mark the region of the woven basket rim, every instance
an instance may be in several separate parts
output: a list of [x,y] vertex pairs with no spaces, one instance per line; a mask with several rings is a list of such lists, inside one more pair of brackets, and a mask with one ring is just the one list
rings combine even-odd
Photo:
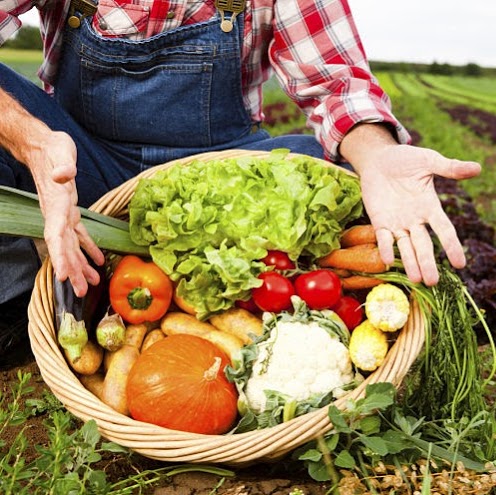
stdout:
[[[150,458],[169,462],[222,463],[230,465],[239,465],[272,460],[282,457],[295,448],[329,431],[332,427],[325,407],[273,427],[244,433],[220,435],[206,435],[177,431],[138,421],[116,412],[101,401],[84,387],[67,363],[56,341],[54,318],[53,283],[53,267],[48,256],[38,273],[28,311],[31,346],[43,379],[55,395],[71,413],[84,421],[95,420],[102,435],[106,438]],[[389,351],[383,364],[357,387],[332,404],[344,410],[348,400],[363,397],[367,385],[387,381],[398,387],[424,346],[424,323],[417,303],[412,299],[409,319]],[[142,178],[151,176],[178,163],[186,165],[196,160],[208,161],[214,159],[236,158],[241,156],[264,157],[268,152],[240,150],[227,150],[199,154],[148,169],[105,195],[93,205],[90,209],[110,215],[119,215],[124,212],[138,182]],[[336,166],[322,160],[324,166]]]

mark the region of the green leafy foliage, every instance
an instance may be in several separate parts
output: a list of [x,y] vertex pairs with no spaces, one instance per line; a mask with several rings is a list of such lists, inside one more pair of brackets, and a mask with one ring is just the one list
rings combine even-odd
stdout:
[[305,464],[311,477],[318,481],[333,481],[333,487],[329,493],[337,493],[340,478],[339,469],[360,472],[361,476],[367,476],[367,466],[376,466],[380,463],[389,463],[395,465],[408,465],[421,459],[430,458],[438,459],[447,466],[461,462],[467,468],[482,472],[487,469],[485,453],[480,450],[476,456],[471,445],[481,424],[489,418],[484,412],[472,420],[463,419],[458,422],[433,422],[407,415],[399,403],[396,390],[391,383],[379,383],[368,386],[364,397],[355,401],[350,401],[346,410],[342,411],[334,406],[329,406],[329,418],[334,428],[330,432],[294,451],[293,458]]

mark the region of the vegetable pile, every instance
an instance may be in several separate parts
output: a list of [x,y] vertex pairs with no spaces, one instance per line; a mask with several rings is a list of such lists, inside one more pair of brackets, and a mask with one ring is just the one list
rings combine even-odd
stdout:
[[[108,250],[107,277],[82,300],[75,297],[68,283],[54,282],[58,339],[68,362],[85,387],[119,413],[171,429],[206,434],[226,434],[266,428],[326,406],[335,429],[294,453],[316,479],[332,480],[336,487],[342,478],[335,468],[350,469],[362,474],[386,457],[391,463],[407,463],[430,456],[453,463],[460,459],[479,472],[495,457],[496,419],[482,395],[496,372],[494,367],[484,382],[473,326],[482,326],[495,356],[491,333],[482,314],[458,276],[440,263],[440,284],[431,288],[409,282],[399,260],[387,267],[380,258],[374,231],[364,217],[357,178],[308,157],[289,158],[282,150],[263,158],[237,158],[173,167],[141,180],[129,205],[130,222],[108,223],[89,211],[88,222],[102,225],[104,246]],[[390,347],[408,319],[413,298],[420,308],[426,329],[426,346],[397,397],[393,385],[370,389],[366,398],[348,404],[349,412],[340,412],[331,404],[383,364]],[[462,432],[453,452],[446,437],[467,425],[477,425]],[[120,231],[115,249],[111,247],[114,229]],[[35,198],[23,199],[31,209]]]
[[[208,434],[222,434],[234,427],[237,432],[274,425],[328,404],[364,379],[362,374],[375,370],[385,358],[389,345],[387,334],[378,328],[387,324],[387,332],[394,332],[404,325],[410,306],[402,290],[391,284],[379,284],[368,294],[363,306],[352,296],[343,294],[339,277],[329,270],[318,268],[296,276],[290,301],[293,308],[265,310],[257,306],[257,297],[252,298],[255,312],[235,306],[203,320],[182,310],[174,301],[172,281],[153,261],[145,261],[134,255],[127,255],[113,261],[114,270],[108,285],[109,306],[93,332],[81,316],[82,301],[74,297],[67,282],[61,283],[55,279],[56,313],[62,315],[59,321],[58,340],[72,369],[79,375],[83,385],[116,411],[139,420],[178,430]],[[293,288],[293,283],[278,270],[262,262],[269,273],[285,278]],[[266,262],[284,258],[280,252],[270,252]],[[360,331],[366,323],[381,336]],[[366,314],[376,319],[378,327],[374,327],[368,320],[362,321]],[[312,283],[298,284],[313,274],[317,274]],[[330,275],[331,285],[327,279],[319,286],[323,272]],[[392,309],[397,306],[401,314],[400,320]],[[349,325],[333,309],[335,305]],[[271,302],[270,296],[262,305]],[[253,288],[254,295],[261,288]],[[393,315],[394,325],[388,319]]]
[[[187,168],[174,167],[140,182],[129,206],[131,237],[134,243],[150,243],[151,261],[134,255],[112,257],[108,310],[96,327],[96,340],[100,348],[95,367],[83,373],[78,363],[92,339],[84,337],[80,356],[67,358],[74,370],[84,376],[85,387],[101,381],[100,399],[118,412],[165,427],[197,433],[215,434],[261,428],[285,421],[333,402],[383,363],[394,335],[389,335],[404,326],[410,306],[406,294],[391,284],[385,284],[375,275],[388,268],[378,260],[378,249],[371,225],[345,226],[363,214],[356,178],[325,167],[311,158],[287,160],[284,153],[273,153],[268,160],[246,159],[193,164]],[[363,289],[363,301],[348,288]]]
[[[272,153],[268,160],[246,159],[193,164],[187,168],[176,166],[140,182],[129,206],[131,239],[138,244],[148,239],[152,261],[136,255],[112,256],[109,262],[108,305],[104,315],[97,323],[95,333],[80,328],[78,318],[59,328],[59,343],[65,347],[64,333],[83,334],[78,351],[66,356],[72,368],[82,376],[82,381],[108,405],[123,414],[169,428],[199,433],[216,434],[279,423],[327,404],[363,380],[363,376],[381,364],[394,337],[381,339],[383,353],[350,350],[349,345],[371,345],[371,340],[350,336],[350,332],[362,323],[368,306],[343,287],[347,279],[356,279],[355,287],[368,288],[382,282],[369,275],[365,253],[378,253],[371,225],[344,228],[363,214],[357,178],[323,166],[312,158],[286,159],[286,152]],[[94,359],[91,367],[80,365],[90,349]],[[365,271],[360,277],[351,271],[354,267]],[[370,271],[379,272],[376,261]],[[66,305],[62,297],[57,310]]]

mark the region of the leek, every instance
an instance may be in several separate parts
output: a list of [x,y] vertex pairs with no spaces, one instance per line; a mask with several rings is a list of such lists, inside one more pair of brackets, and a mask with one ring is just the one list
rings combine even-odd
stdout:
[[[0,186],[0,234],[37,239],[44,239],[44,219],[39,204],[38,195],[5,186]],[[149,246],[141,246],[132,241],[129,231],[129,223],[79,206],[81,221],[98,247],[117,253],[128,254],[135,254],[141,256],[149,256]]]

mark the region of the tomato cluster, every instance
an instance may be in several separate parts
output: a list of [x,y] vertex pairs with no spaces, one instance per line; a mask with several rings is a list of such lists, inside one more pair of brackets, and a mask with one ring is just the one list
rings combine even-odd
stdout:
[[238,306],[253,312],[262,310],[277,313],[291,308],[291,297],[296,294],[307,304],[310,309],[318,310],[331,309],[339,315],[350,331],[363,320],[363,310],[359,301],[353,297],[342,294],[342,288],[340,279],[333,271],[326,269],[315,269],[290,278],[281,273],[288,270],[294,270],[296,266],[286,253],[280,251],[272,250],[262,260],[266,265],[275,267],[273,271],[264,272],[258,277],[264,282],[261,286],[252,290],[252,298],[247,301],[238,301]]

